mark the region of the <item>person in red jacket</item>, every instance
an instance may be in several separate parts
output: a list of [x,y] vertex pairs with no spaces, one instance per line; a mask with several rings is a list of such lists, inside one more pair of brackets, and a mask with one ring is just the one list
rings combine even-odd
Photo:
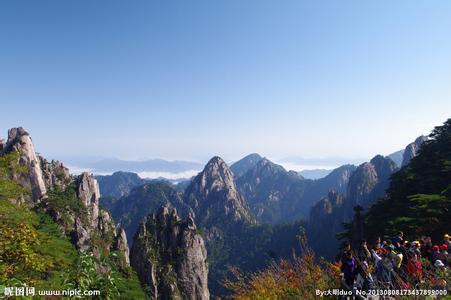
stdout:
[[407,268],[408,274],[416,281],[414,282],[418,282],[421,280],[422,276],[422,266],[421,261],[417,255],[418,254],[410,252],[410,257],[408,261]]

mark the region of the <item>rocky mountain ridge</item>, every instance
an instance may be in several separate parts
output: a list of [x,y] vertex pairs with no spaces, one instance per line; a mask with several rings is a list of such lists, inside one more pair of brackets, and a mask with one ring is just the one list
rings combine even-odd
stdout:
[[109,196],[117,198],[117,199],[124,196],[127,196],[131,190],[135,187],[145,184],[147,181],[139,177],[136,173],[119,171],[109,175],[97,175],[96,178],[98,182],[102,192],[102,196]]

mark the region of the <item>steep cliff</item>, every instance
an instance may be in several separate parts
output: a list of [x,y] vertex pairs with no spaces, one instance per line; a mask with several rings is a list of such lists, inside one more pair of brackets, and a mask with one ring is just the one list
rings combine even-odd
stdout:
[[140,225],[134,239],[130,257],[132,266],[137,272],[141,282],[146,286],[150,296],[155,299],[209,299],[207,254],[204,242],[195,225],[191,215],[185,220],[181,220],[174,208],[164,206],[158,212],[148,216]]
[[393,161],[387,157],[377,155],[371,160],[360,165],[352,175],[349,181],[346,197],[347,197],[347,206],[349,209],[349,217],[352,217],[353,212],[352,209],[355,205],[360,205],[365,208],[366,208],[376,200],[384,195],[389,185],[390,176],[398,169]]
[[185,191],[184,200],[194,211],[196,218],[196,222],[203,227],[207,227],[224,222],[224,227],[228,222],[237,223],[235,222],[255,223],[255,220],[249,209],[245,200],[237,190],[234,179],[233,174],[225,162],[220,157],[213,157],[207,164],[202,172],[195,177]]
[[424,136],[419,136],[415,141],[406,146],[406,147],[403,154],[402,167],[406,166],[410,161],[413,158],[418,155],[421,147],[424,142],[428,140],[428,137]]
[[41,162],[35,152],[31,137],[21,126],[17,128],[13,128],[8,131],[8,138],[6,144],[2,147],[3,149],[1,154],[18,151],[20,153],[19,162],[20,165],[26,167],[29,171],[26,173],[18,173],[14,174],[14,180],[31,191],[31,197],[34,202],[39,202],[45,195],[47,190],[45,184],[43,173],[41,167]]

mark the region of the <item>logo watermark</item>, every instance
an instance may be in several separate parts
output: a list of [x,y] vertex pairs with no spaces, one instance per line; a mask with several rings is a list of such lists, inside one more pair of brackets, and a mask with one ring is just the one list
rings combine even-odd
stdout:
[[54,290],[39,290],[34,287],[12,287],[0,286],[0,299],[7,297],[11,297],[24,296],[28,297],[41,296],[58,296],[77,297],[96,296],[100,296],[101,294],[99,290],[82,290],[76,289]]

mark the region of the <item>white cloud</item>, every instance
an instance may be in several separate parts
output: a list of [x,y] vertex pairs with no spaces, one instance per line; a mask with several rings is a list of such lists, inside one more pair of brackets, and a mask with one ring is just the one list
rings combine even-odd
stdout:
[[74,175],[78,175],[84,172],[92,173],[95,175],[110,175],[113,173],[111,172],[96,172],[91,168],[86,168],[74,166],[66,166],[69,170],[70,173]]
[[75,166],[66,166],[69,170],[70,173],[74,175],[78,175],[84,172],[87,172],[92,173],[92,169],[88,168],[82,168]]
[[148,171],[140,172],[136,173],[142,178],[144,178],[153,179],[162,177],[164,178],[173,180],[182,179],[188,179],[196,175],[201,171],[198,170],[191,170],[187,171],[174,173],[170,172],[162,172]]
[[[153,171],[133,172],[138,174],[138,176],[145,179],[149,179],[164,178],[172,180],[183,179],[188,179],[198,174],[201,170],[187,170],[189,171],[177,172],[163,172]],[[79,175],[83,172],[93,173],[95,175],[112,175],[113,172],[97,172],[91,168],[86,168],[74,166],[67,166],[71,174],[75,175]]]

